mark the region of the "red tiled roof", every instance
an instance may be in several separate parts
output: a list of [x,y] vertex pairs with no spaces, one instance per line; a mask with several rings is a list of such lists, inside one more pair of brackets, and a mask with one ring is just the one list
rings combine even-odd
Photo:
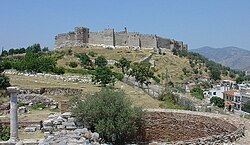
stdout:
[[229,91],[224,91],[223,93],[230,96],[234,96],[234,93],[239,91],[235,90],[227,90]]

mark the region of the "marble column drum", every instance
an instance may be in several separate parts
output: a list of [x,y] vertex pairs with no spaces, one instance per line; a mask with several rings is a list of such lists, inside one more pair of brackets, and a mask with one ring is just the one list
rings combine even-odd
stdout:
[[17,142],[19,140],[18,137],[18,122],[17,105],[17,95],[19,91],[20,90],[16,87],[8,87],[7,90],[10,96],[10,137],[9,142]]

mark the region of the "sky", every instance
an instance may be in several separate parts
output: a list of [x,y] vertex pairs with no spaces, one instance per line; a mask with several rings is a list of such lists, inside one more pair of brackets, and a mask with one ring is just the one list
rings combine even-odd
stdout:
[[216,48],[221,47],[234,46],[250,50],[250,0],[0,0],[0,47],[5,49],[25,47],[29,46],[35,43],[40,43],[42,47],[54,48],[54,37],[59,33],[63,33],[73,31],[76,26],[88,27],[92,31],[101,31],[106,28],[113,28],[117,31],[121,31],[126,27],[128,31],[132,31],[150,34],[156,34],[163,37],[176,39],[188,44],[190,49],[206,46],[210,46]]

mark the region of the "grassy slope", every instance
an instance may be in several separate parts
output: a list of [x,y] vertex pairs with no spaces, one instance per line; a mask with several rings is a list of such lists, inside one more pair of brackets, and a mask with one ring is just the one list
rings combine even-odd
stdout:
[[[143,58],[148,54],[150,50],[133,51],[127,48],[115,49],[111,50],[97,47],[93,48],[85,48],[75,47],[71,49],[73,53],[73,55],[66,55],[61,59],[57,61],[57,64],[64,67],[69,68],[69,66],[67,66],[67,62],[74,61],[80,63],[76,57],[75,58],[74,54],[81,53],[87,53],[91,51],[95,52],[98,56],[103,55],[106,59],[111,60],[118,60],[123,57],[124,57],[133,62],[139,61],[139,60]],[[67,52],[70,48],[61,48],[60,50]],[[93,57],[92,59],[94,59]],[[80,66],[79,67],[80,69]]]
[[[91,84],[86,84],[69,82],[65,82],[61,80],[57,80],[47,79],[40,77],[32,77],[13,75],[8,75],[10,78],[10,82],[13,86],[17,86],[21,88],[32,88],[32,89],[36,88],[47,87],[59,87],[76,88],[83,89],[83,92],[87,94],[88,93],[92,93],[96,92],[101,88],[97,85]],[[135,105],[140,106],[144,108],[159,108],[160,101],[154,99],[142,91],[133,87],[130,86],[122,82],[117,82],[115,86],[115,88],[120,88],[122,87],[127,95]],[[53,96],[54,99],[58,101],[62,99],[68,99],[63,96]]]

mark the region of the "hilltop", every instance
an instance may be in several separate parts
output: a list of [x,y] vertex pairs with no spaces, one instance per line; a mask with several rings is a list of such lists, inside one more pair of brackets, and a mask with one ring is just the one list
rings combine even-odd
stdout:
[[199,54],[203,55],[211,60],[229,67],[233,69],[240,70],[245,70],[250,68],[250,51],[244,49],[231,46],[230,47],[218,48],[214,48],[206,46],[207,47],[202,47],[197,49],[193,49],[189,51],[200,53]]

